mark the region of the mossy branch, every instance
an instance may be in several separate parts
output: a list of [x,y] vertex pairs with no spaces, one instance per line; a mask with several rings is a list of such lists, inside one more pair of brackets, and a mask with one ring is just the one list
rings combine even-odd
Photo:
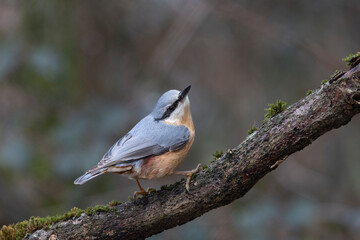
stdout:
[[[27,229],[28,226],[22,226],[21,236],[28,232],[27,239],[91,239],[141,239],[188,222],[215,208],[226,205],[241,197],[249,191],[259,179],[276,168],[276,166],[293,153],[300,150],[309,145],[320,136],[333,129],[338,128],[348,123],[352,117],[360,112],[360,64],[328,82],[308,96],[285,109],[285,104],[278,102],[269,108],[270,115],[267,121],[238,146],[224,153],[219,152],[213,157],[217,158],[208,166],[203,168],[191,181],[191,193],[186,193],[184,180],[177,184],[152,192],[146,197],[127,202],[119,205],[114,202],[98,211],[74,210],[53,222],[45,222],[43,228],[32,233],[36,229],[41,228],[37,224],[43,220],[31,218],[29,223],[36,227]],[[19,236],[15,229],[17,225],[4,227],[0,234],[2,238],[7,235],[11,239]]]
[[350,69],[355,67],[356,65],[360,63],[360,52],[355,53],[357,54],[350,54],[346,57],[342,59],[349,67],[350,65]]

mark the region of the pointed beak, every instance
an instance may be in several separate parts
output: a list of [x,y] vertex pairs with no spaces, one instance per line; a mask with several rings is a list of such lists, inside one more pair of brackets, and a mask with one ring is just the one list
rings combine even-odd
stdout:
[[184,90],[180,92],[179,99],[182,100],[186,97],[189,92],[191,88],[191,85],[189,85],[189,86],[184,89]]

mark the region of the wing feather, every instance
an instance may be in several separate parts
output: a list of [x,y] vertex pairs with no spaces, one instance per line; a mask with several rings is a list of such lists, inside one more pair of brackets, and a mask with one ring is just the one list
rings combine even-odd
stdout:
[[100,161],[98,165],[102,165],[102,163],[104,163],[108,161],[112,156],[112,152],[115,147],[121,147],[125,142],[129,140],[132,136],[130,133],[128,133],[125,135],[116,142],[104,155],[101,161]]
[[148,116],[141,121],[128,133],[116,142],[105,154],[102,159],[98,164],[97,168],[110,166],[124,162],[129,162],[145,158],[151,156],[159,155],[170,151],[174,151],[179,149],[186,144],[190,136],[189,130],[184,125],[177,126],[164,124],[160,121],[154,121],[152,117]]

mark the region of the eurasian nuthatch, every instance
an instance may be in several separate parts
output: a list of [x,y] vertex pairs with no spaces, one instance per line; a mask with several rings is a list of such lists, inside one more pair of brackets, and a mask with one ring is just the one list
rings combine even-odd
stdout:
[[190,109],[190,102],[187,95],[191,87],[190,85],[182,91],[174,90],[169,90],[162,95],[151,113],[144,118],[138,123],[124,136],[117,141],[107,152],[96,166],[74,181],[75,184],[82,184],[97,176],[107,172],[127,175],[136,181],[140,190],[134,195],[146,195],[150,190],[145,191],[139,183],[139,179],[149,179],[160,178],[166,175],[175,174],[187,175],[186,188],[188,192],[191,175],[199,170],[199,164],[196,169],[189,171],[174,171],[177,166],[184,160],[194,140],[195,132]]

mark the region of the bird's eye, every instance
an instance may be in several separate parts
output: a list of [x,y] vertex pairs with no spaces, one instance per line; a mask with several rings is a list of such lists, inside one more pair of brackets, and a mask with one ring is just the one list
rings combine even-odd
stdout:
[[168,109],[171,111],[175,110],[175,106],[173,105],[171,105]]

